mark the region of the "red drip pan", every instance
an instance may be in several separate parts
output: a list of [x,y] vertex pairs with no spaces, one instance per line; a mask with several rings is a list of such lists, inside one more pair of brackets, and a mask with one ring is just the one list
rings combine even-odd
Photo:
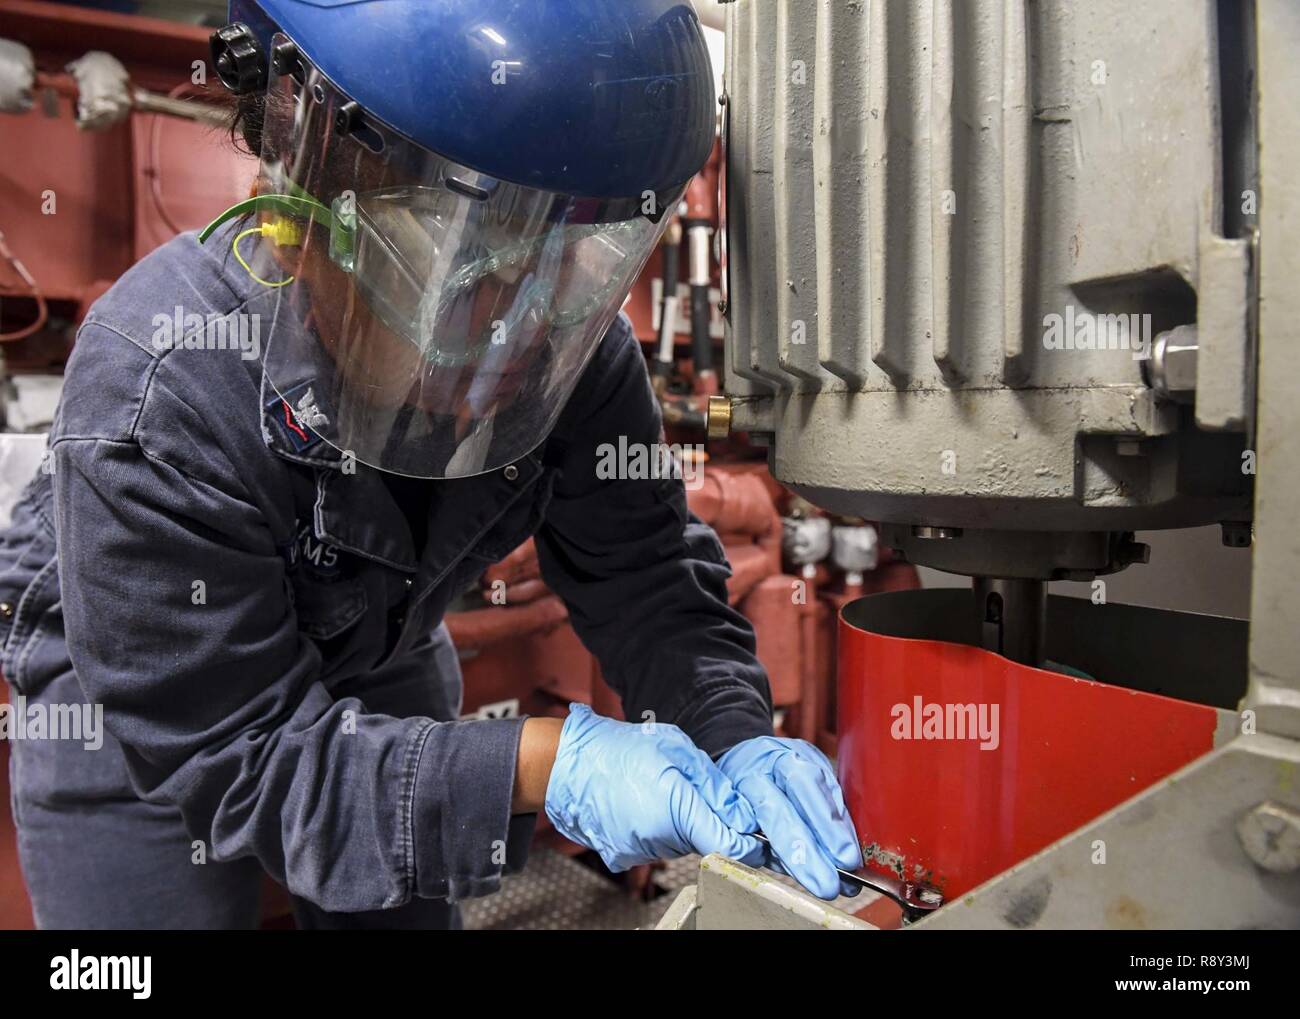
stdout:
[[[1107,683],[1018,664],[973,645],[974,600],[968,591],[913,591],[871,596],[846,606],[839,621],[839,777],[870,867],[935,885],[949,899],[962,895],[1212,749],[1220,716],[1213,704],[1234,705],[1245,685],[1245,623],[1238,621],[1122,606],[1097,606],[1079,599],[1049,598],[1048,657]],[[1193,689],[1210,704],[1179,700],[1153,692],[1173,683]],[[1129,668],[1146,691],[1116,685]]]

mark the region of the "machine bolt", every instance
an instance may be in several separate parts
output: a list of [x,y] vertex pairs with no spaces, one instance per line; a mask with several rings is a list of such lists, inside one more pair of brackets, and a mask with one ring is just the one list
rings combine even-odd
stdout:
[[1193,403],[1197,384],[1198,334],[1196,325],[1182,325],[1156,336],[1153,346],[1152,357],[1143,364],[1150,385],[1162,398],[1181,403]]
[[727,438],[731,432],[732,412],[731,398],[724,396],[711,396],[708,401],[707,408],[707,437],[712,440],[718,440]]
[[1284,874],[1300,870],[1300,813],[1289,807],[1272,802],[1265,802],[1243,815],[1237,825],[1238,836],[1248,857],[1261,868],[1272,873]]

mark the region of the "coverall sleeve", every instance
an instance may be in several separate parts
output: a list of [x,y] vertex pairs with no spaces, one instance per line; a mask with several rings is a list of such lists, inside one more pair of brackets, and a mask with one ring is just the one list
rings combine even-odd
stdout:
[[726,581],[731,571],[714,530],[688,512],[683,479],[602,478],[598,466],[604,445],[661,443],[663,429],[640,349],[625,319],[620,318],[603,342],[567,410],[555,443],[560,468],[544,524],[535,538],[544,579],[566,602],[575,631],[601,664],[605,678],[620,695],[628,720],[654,719],[679,725],[705,751],[715,757],[743,740],[772,732],[770,691],[766,674],[755,655],[755,637],[750,623],[727,603]]
[[461,898],[495,890],[505,860],[520,720],[445,723],[368,714],[357,699],[334,699],[319,680],[320,653],[314,644],[300,635],[287,589],[286,568],[261,514],[233,480],[221,487],[185,474],[130,441],[72,438],[56,442],[55,505],[66,633],[71,659],[88,700],[103,705],[106,724],[124,747],[133,782],[145,800],[179,806],[190,833],[218,860],[252,856],[292,892],[329,911],[350,912],[395,907],[415,896]]

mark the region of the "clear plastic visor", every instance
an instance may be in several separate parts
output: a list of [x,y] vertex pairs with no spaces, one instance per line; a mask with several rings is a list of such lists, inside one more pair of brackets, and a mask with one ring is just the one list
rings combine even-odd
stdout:
[[372,467],[414,477],[454,478],[495,470],[531,452],[551,430],[585,367],[658,240],[667,217],[646,215],[677,200],[661,196],[612,201],[559,195],[492,179],[370,125],[344,134],[336,129],[345,99],[308,65],[300,77],[272,75],[263,132],[259,194],[287,196],[283,207],[262,207],[237,246],[260,290],[253,302],[274,317],[263,360],[268,389],[289,406],[295,425]]

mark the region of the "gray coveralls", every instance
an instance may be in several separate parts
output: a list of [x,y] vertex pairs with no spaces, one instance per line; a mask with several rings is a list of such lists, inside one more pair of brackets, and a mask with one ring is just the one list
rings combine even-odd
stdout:
[[60,928],[250,927],[264,871],[288,888],[306,926],[454,926],[457,899],[494,892],[503,873],[522,866],[535,818],[510,816],[520,719],[459,721],[460,675],[442,620],[449,602],[530,535],[535,535],[544,578],[569,606],[572,623],[622,697],[628,717],[677,723],[712,755],[771,730],[770,695],[749,624],[726,603],[726,561],[716,534],[688,513],[681,481],[600,478],[594,465],[602,442],[660,442],[661,424],[639,347],[625,318],[611,326],[553,432],[536,450],[503,469],[472,478],[428,482],[417,506],[370,467],[341,470],[340,453],[297,426],[290,408],[263,384],[259,360],[195,343],[158,350],[153,317],[178,305],[200,314],[239,315],[257,290],[218,235],[207,246],[184,234],[141,261],[90,309],[70,362],[47,467],[32,481],[0,541],[0,663],[14,694],[32,705],[101,705],[108,734],[98,750],[72,740],[28,739],[12,743],[11,784],[23,868],[40,926]]

